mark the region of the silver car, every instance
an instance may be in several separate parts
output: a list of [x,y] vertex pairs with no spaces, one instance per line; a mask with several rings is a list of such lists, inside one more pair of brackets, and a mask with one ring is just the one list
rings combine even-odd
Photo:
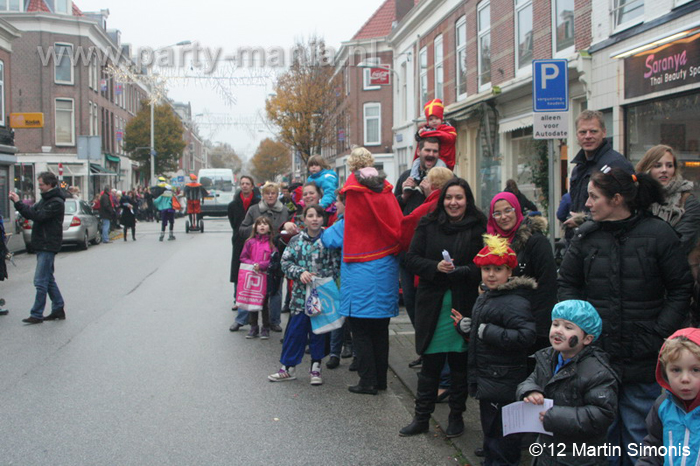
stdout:
[[[98,244],[102,241],[101,232],[101,220],[94,214],[89,204],[82,200],[74,199],[65,199],[65,210],[63,224],[63,237],[62,244],[76,244],[80,250],[84,250],[88,248],[90,243],[94,244]],[[33,252],[31,248],[31,242],[32,220],[22,219],[23,238],[25,243],[27,252]]]

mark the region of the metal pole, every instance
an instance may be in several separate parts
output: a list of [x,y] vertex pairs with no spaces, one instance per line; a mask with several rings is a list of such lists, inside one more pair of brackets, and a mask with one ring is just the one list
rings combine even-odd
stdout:
[[549,193],[548,212],[548,217],[550,241],[553,251],[556,239],[556,218],[555,214],[556,210],[555,191],[555,161],[554,140],[550,139],[548,142],[548,189]]
[[150,170],[151,186],[155,186],[155,159],[154,136],[154,103],[151,99],[150,112],[150,153],[151,165]]

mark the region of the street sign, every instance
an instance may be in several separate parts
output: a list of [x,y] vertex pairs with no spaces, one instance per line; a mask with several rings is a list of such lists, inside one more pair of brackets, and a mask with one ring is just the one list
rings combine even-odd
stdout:
[[33,113],[10,113],[10,126],[15,129],[20,128],[43,128],[44,124],[44,118],[43,113],[39,112]]
[[547,113],[542,112],[538,113],[534,113],[533,130],[533,139],[568,139],[569,112],[549,112]]
[[550,59],[548,60],[533,60],[532,64],[533,68],[532,72],[533,76],[533,112],[564,112],[569,110],[568,81],[568,60],[564,59]]

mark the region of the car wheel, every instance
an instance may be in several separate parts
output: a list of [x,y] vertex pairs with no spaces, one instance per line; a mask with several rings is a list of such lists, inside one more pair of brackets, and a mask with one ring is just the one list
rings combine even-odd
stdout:
[[89,246],[89,240],[87,230],[84,235],[83,241],[78,245],[78,248],[81,250],[87,250]]

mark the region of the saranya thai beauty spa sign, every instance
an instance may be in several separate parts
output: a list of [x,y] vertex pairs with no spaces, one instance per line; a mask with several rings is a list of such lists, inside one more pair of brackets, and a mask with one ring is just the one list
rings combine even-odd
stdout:
[[698,33],[683,39],[641,53],[625,59],[625,98],[628,99],[660,91],[700,82],[700,31]]

